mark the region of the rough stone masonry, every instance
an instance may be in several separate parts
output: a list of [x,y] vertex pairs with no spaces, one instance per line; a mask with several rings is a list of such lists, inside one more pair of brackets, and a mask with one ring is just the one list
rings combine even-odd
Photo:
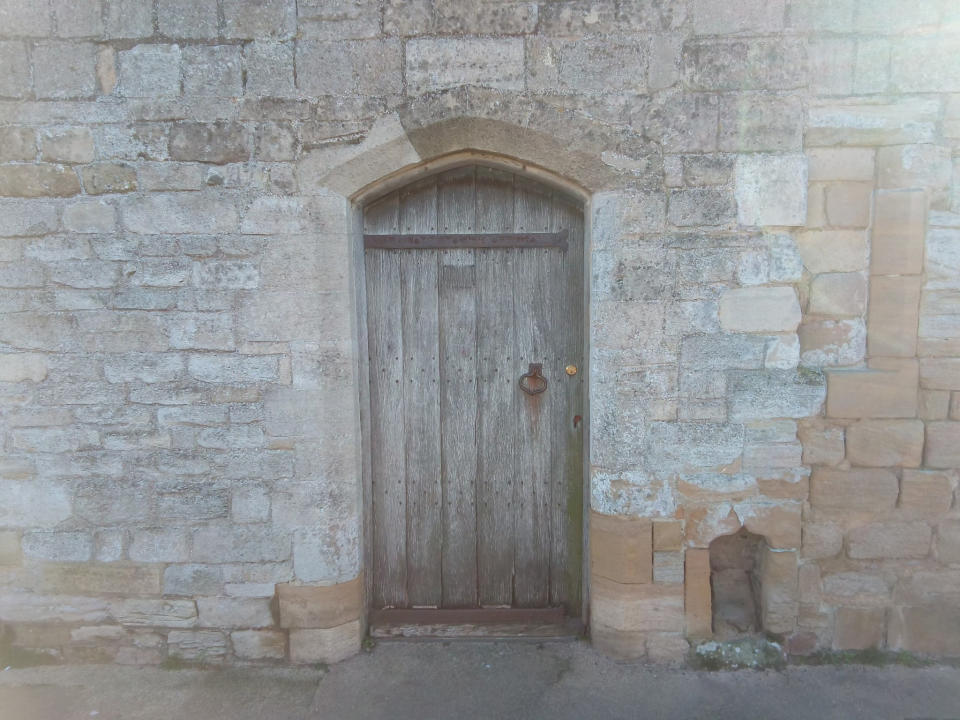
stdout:
[[960,3],[951,0],[132,0],[0,0],[0,616],[5,642],[71,661],[333,662],[358,651],[364,629],[363,463],[359,384],[356,199],[372,182],[453,152],[480,151],[540,167],[584,188],[590,235],[590,633],[599,649],[627,657],[672,660],[711,631],[709,543],[742,527],[765,539],[760,563],[762,624],[794,652],[875,647],[960,656],[960,515],[956,499],[960,446]]

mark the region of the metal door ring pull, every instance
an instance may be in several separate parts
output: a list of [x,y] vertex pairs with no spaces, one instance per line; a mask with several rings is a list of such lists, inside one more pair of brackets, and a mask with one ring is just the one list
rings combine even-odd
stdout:
[[520,388],[529,395],[534,395],[542,393],[546,390],[548,384],[547,380],[542,374],[542,363],[530,363],[528,372],[522,375],[519,380]]

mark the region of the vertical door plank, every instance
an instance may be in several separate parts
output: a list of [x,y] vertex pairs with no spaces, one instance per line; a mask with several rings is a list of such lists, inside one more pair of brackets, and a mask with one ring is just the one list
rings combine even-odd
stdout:
[[[553,306],[556,317],[554,324],[554,339],[560,360],[557,372],[562,384],[555,399],[561,406],[553,417],[553,445],[551,455],[552,499],[550,508],[551,542],[551,572],[550,585],[551,605],[565,605],[571,615],[579,614],[581,593],[583,487],[583,455],[584,411],[582,391],[585,374],[583,351],[583,217],[581,208],[561,198],[555,198],[550,231],[568,230],[568,250],[560,256],[555,283],[561,290]],[[579,371],[573,376],[566,376],[562,369],[567,365],[576,365]],[[581,422],[575,427],[574,418],[581,415]]]
[[[407,482],[407,593],[410,606],[439,607],[441,602],[442,490],[441,486],[439,368],[438,251],[432,250],[399,252],[400,262],[404,365],[404,418],[395,431],[406,436],[405,455]],[[401,191],[399,212],[402,231],[420,233],[436,232],[436,178]]]
[[[516,458],[515,408],[518,377],[513,328],[514,285],[513,254],[499,250],[476,250],[479,426],[479,470],[477,486],[478,577],[480,606],[509,606],[513,603],[514,517],[513,505]],[[478,232],[510,232],[513,227],[513,175],[501,171],[477,167],[476,223]]]
[[[403,417],[403,352],[400,275],[400,258],[396,253],[380,250],[368,250],[364,252],[367,289],[367,321],[371,415],[370,419],[372,534],[374,566],[371,602],[374,608],[406,606],[406,519],[405,450],[403,433],[396,430]],[[365,232],[394,232],[398,228],[397,197],[393,195],[368,209],[365,215]]]
[[[440,250],[439,290],[441,409],[441,441],[443,508],[442,561],[442,603],[444,607],[476,607],[478,603],[477,586],[476,484],[477,478],[477,314],[474,251],[469,249]],[[474,169],[468,166],[441,174],[438,178],[438,232],[473,232],[475,218],[475,196]]]
[[[548,382],[546,393],[530,395],[518,390],[515,421],[518,438],[516,481],[514,485],[515,549],[514,604],[519,607],[545,607],[549,602],[550,540],[551,450],[552,420],[560,406],[555,402],[562,387],[557,371],[556,351],[551,323],[551,311],[557,302],[550,292],[557,287],[552,276],[559,257],[558,249],[511,249],[516,259],[514,267],[515,306],[514,317],[518,363],[525,373],[530,363],[541,363]],[[515,181],[515,213],[514,230],[518,232],[542,232],[548,230],[552,209],[549,191],[539,185],[519,177]]]

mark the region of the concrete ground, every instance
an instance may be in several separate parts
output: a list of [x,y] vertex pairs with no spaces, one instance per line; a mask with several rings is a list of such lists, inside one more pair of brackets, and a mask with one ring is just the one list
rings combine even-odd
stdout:
[[789,719],[794,718],[960,720],[960,669],[940,666],[927,668],[793,667],[786,671],[698,672],[611,661],[581,642],[526,643],[460,642],[390,642],[343,663],[327,668],[234,668],[207,670],[173,670],[108,666],[54,666],[0,671],[0,720],[148,720],[254,720],[388,718],[392,720],[446,718],[594,719],[629,718]]

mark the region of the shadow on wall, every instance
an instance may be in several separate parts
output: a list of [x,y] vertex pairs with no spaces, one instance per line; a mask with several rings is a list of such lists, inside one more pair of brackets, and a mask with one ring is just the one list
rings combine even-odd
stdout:
[[763,632],[763,595],[762,590],[763,558],[769,548],[763,537],[742,529],[736,533],[717,538],[709,546],[712,623],[713,637],[718,640],[729,640],[743,635]]

